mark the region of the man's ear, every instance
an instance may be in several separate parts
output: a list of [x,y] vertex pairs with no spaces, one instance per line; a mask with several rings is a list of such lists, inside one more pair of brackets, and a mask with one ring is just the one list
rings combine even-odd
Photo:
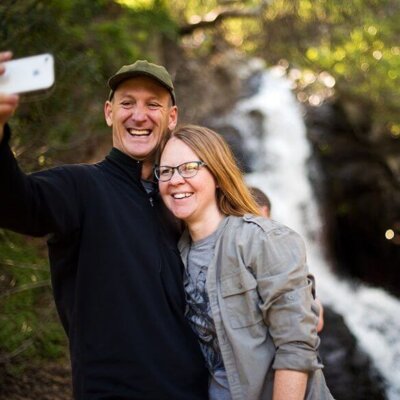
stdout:
[[178,109],[176,105],[174,105],[169,111],[169,118],[168,127],[171,132],[176,126],[178,121]]
[[104,113],[106,122],[109,127],[113,126],[112,125],[112,104],[108,99],[105,103],[104,108]]

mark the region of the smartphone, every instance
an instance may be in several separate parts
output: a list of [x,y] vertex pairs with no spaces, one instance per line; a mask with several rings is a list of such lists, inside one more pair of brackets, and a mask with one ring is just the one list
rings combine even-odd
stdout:
[[4,62],[5,70],[4,74],[0,76],[0,92],[8,94],[17,93],[23,93],[48,89],[54,84],[54,59],[52,55],[47,53]]

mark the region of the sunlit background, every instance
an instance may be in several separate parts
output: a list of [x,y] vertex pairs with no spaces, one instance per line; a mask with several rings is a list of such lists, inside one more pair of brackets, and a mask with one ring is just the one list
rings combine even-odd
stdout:
[[[143,58],[166,65],[175,81],[181,121],[205,124],[223,133],[234,149],[249,182],[264,189],[273,201],[273,216],[299,231],[305,238],[310,256],[310,268],[316,276],[321,300],[329,311],[342,318],[355,341],[355,346],[369,360],[376,392],[358,392],[353,388],[362,386],[354,375],[341,381],[348,393],[347,398],[337,387],[336,399],[400,399],[400,307],[400,2],[396,0],[354,0],[347,2],[332,0],[219,0],[2,0],[0,4],[0,37],[2,50],[12,49],[15,58],[47,52],[54,54],[56,65],[56,85],[51,91],[27,97],[12,120],[13,150],[26,172],[65,163],[98,161],[107,153],[111,145],[110,132],[103,119],[103,103],[108,93],[106,81],[121,65]],[[15,400],[21,392],[30,398],[43,398],[62,399],[70,398],[67,345],[53,305],[45,239],[26,238],[0,229],[0,398]],[[327,350],[327,365],[338,353],[340,344]],[[325,333],[336,332],[327,322]],[[349,374],[343,365],[343,375]]]

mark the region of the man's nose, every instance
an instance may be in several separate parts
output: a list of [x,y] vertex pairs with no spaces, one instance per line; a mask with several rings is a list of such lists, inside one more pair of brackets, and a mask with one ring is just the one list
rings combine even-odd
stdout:
[[146,118],[146,112],[145,107],[140,105],[137,105],[133,108],[131,118],[136,121],[144,121]]

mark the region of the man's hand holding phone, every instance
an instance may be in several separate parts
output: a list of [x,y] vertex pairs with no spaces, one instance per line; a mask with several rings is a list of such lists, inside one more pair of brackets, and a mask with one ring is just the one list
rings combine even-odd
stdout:
[[[9,119],[15,111],[18,106],[19,100],[19,96],[16,94],[11,94],[3,93],[0,87],[0,143],[3,137],[4,126]],[[0,52],[0,78],[5,72],[5,67],[4,62],[9,61],[12,57],[12,53],[8,51],[6,52]]]
[[12,52],[2,52],[0,55],[0,140],[2,139],[3,133],[3,129],[5,124],[17,108],[19,99],[17,94],[22,93],[42,91],[50,88],[54,83],[54,60],[52,54],[42,54],[11,60],[12,56]]

